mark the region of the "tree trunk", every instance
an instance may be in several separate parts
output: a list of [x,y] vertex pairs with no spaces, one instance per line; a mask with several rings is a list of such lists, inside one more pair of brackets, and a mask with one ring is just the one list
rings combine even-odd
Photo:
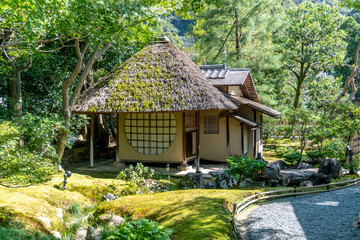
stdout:
[[[59,160],[61,160],[66,146],[66,143],[69,133],[71,112],[79,96],[85,80],[89,74],[93,67],[93,64],[105,53],[109,46],[109,44],[105,44],[100,50],[101,42],[98,42],[89,59],[85,60],[84,58],[90,44],[86,42],[82,50],[80,47],[80,40],[76,38],[75,47],[78,59],[77,64],[69,78],[64,81],[62,87],[62,104],[61,113],[66,123],[66,128],[59,132],[56,150],[59,157]],[[80,74],[71,98],[69,96],[69,90],[70,86],[75,80],[79,74]]]
[[8,108],[10,112],[13,117],[22,117],[22,99],[21,78],[21,73],[18,69],[15,63],[13,66],[10,82],[9,80],[9,101]]
[[237,60],[241,59],[240,58],[240,46],[241,48],[240,41],[240,36],[239,32],[238,19],[238,14],[236,10],[235,13],[235,22],[236,38],[236,52]]
[[340,101],[346,94],[349,90],[350,86],[351,83],[352,85],[352,92],[347,102],[351,101],[355,99],[355,95],[357,90],[354,78],[360,73],[360,69],[358,65],[359,54],[360,50],[360,41],[355,54],[354,67],[352,71],[345,82],[344,85],[342,92],[340,93],[338,97],[335,101],[335,103],[339,103]]
[[8,91],[9,101],[8,108],[11,113],[13,117],[22,117],[23,115],[22,109],[23,103],[22,105],[23,100],[22,99],[21,74],[23,70],[28,69],[30,68],[32,64],[32,59],[30,55],[27,65],[23,66],[19,66],[16,59],[13,59],[12,66],[12,71],[11,78],[9,82],[9,87]]
[[300,102],[301,92],[301,87],[298,86],[296,90],[296,93],[293,106],[296,110],[298,107]]

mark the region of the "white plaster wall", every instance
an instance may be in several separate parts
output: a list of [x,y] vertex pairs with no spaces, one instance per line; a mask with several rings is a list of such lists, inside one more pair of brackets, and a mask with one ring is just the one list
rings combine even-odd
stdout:
[[226,161],[227,152],[226,133],[226,118],[219,119],[219,134],[204,134],[204,115],[214,115],[218,116],[221,112],[217,110],[209,110],[207,111],[201,111],[200,114],[200,157],[203,159],[217,161]]

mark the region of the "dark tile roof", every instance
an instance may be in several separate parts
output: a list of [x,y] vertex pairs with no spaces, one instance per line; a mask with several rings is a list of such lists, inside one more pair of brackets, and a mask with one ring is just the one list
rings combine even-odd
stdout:
[[205,78],[209,81],[215,86],[232,86],[241,85],[243,84],[250,73],[250,69],[248,68],[231,68],[226,66],[226,64],[219,64],[217,65],[203,65],[199,66],[200,68],[204,74]]

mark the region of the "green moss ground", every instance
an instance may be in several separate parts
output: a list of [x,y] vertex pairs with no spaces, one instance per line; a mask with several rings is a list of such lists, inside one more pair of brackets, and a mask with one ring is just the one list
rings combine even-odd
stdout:
[[98,208],[98,214],[109,212],[116,214],[132,216],[137,219],[142,217],[157,221],[163,225],[174,230],[171,239],[185,239],[189,240],[194,239],[232,239],[234,236],[231,221],[232,217],[231,213],[234,203],[238,200],[242,199],[255,193],[264,191],[267,189],[260,189],[252,190],[248,189],[246,190],[183,190],[153,194],[137,195],[129,196],[106,203]]
[[[85,206],[93,205],[98,206],[94,216],[107,212],[115,213],[135,219],[143,217],[157,221],[163,225],[174,230],[171,239],[232,239],[232,232],[231,213],[234,202],[257,192],[268,190],[258,188],[239,190],[184,190],[159,193],[127,196],[110,202],[100,202],[101,196],[107,192],[119,193],[127,187],[126,182],[120,181],[116,184],[113,179],[95,178],[85,175],[73,174],[68,180],[67,190],[63,191],[58,188],[63,180],[63,174],[56,174],[50,182],[29,187],[9,188],[0,186],[0,225],[2,225],[1,219],[21,222],[25,224],[28,229],[33,229],[48,233],[54,230],[63,232],[62,222],[56,216],[56,208],[62,208],[66,215],[71,205],[78,204]],[[46,229],[37,218],[44,215],[51,221],[52,229]]]
[[267,141],[267,145],[265,146],[264,147],[263,156],[266,161],[271,162],[279,160],[281,160],[285,161],[285,159],[276,155],[276,149],[280,147],[284,147],[299,148],[300,146],[300,141],[297,139],[296,138],[293,142],[291,139],[287,138],[278,138],[274,139],[272,138]]

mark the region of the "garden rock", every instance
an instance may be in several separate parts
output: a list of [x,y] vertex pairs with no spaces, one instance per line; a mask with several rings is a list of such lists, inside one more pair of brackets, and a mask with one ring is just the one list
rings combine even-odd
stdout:
[[108,202],[109,201],[115,200],[117,197],[116,198],[113,194],[109,193],[106,193],[103,197],[104,200]]
[[301,164],[300,162],[297,168],[298,169],[303,169],[314,168],[313,165],[309,164],[310,163],[305,163],[301,162]]
[[121,217],[117,215],[113,215],[109,223],[109,224],[110,227],[114,227],[119,225],[123,223],[125,221],[124,218]]
[[51,232],[53,236],[57,239],[61,239],[62,238],[60,233],[56,231],[53,231]]
[[280,175],[280,169],[279,165],[275,164],[269,164],[271,165],[267,165],[265,171],[262,173],[256,175],[253,179],[256,181],[262,181],[269,182],[273,183],[277,181],[278,182],[281,180]]
[[280,181],[278,180],[267,180],[265,185],[271,187],[276,187],[281,186]]
[[313,185],[314,184],[310,181],[304,181],[300,183],[300,186],[305,187],[312,187]]
[[265,187],[266,185],[266,181],[254,181],[254,185],[260,187]]
[[209,182],[205,184],[205,189],[216,189],[217,188],[217,184],[214,182]]
[[50,220],[46,217],[38,217],[38,218],[43,224],[45,228],[50,229],[51,229],[51,224]]
[[187,164],[183,164],[177,167],[177,169],[181,171],[191,171],[192,170],[192,166]]
[[180,185],[185,188],[186,187],[198,189],[203,189],[205,188],[204,179],[202,172],[198,173],[190,172],[191,173],[187,173],[182,180],[181,179]]
[[208,173],[215,178],[215,182],[217,186],[221,189],[227,189],[233,186],[235,182],[229,174],[223,171],[212,171]]
[[282,182],[283,186],[300,186],[300,183],[306,181],[308,181],[310,177],[316,174],[317,169],[289,169],[287,170],[282,170],[281,172],[282,178]]
[[86,240],[87,230],[85,228],[81,228],[77,230],[76,233],[75,240]]
[[100,240],[102,239],[102,235],[100,230],[98,229],[92,228],[94,227],[89,226],[87,230],[86,237],[85,239],[88,240]]
[[327,184],[330,183],[330,177],[322,173],[318,173],[313,175],[308,179],[313,183],[313,185]]
[[341,175],[341,164],[335,158],[332,158],[328,159],[324,159],[320,161],[320,163],[318,173],[321,173],[327,175],[331,178],[339,178]]
[[62,222],[63,220],[63,212],[61,208],[57,208],[56,211],[56,215]]
[[254,185],[254,181],[248,178],[244,180],[245,181],[240,182],[240,186],[243,187],[250,187]]
[[281,170],[288,169],[289,167],[289,165],[283,161],[282,160],[278,160],[278,161],[271,162],[268,164],[267,165],[267,166],[271,166],[275,165],[276,166]]

